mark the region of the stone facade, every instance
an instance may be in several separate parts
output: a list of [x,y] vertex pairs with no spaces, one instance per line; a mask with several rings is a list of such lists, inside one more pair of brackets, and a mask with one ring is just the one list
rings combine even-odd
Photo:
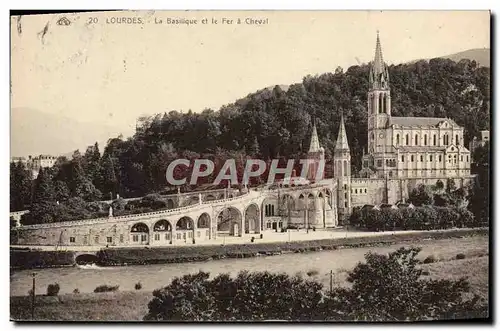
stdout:
[[370,72],[370,85],[367,98],[368,124],[368,153],[363,156],[363,169],[375,177],[382,178],[425,178],[430,177],[439,178],[470,176],[471,154],[464,144],[464,129],[448,118],[396,117],[391,115],[391,100],[388,68],[383,60],[380,40],[377,35],[375,56]]

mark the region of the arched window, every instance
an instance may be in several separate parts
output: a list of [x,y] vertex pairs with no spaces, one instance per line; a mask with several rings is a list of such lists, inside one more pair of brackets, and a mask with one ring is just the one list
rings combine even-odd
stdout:
[[382,113],[383,111],[382,106],[383,108],[382,95],[380,95],[378,96],[378,100],[379,112],[377,113]]
[[399,145],[400,140],[400,136],[398,133],[396,136],[396,145]]
[[347,162],[348,161],[344,160],[344,165],[343,174],[344,176],[348,176],[347,171],[348,170],[347,167]]
[[406,134],[406,145],[409,145],[409,134]]
[[424,137],[424,145],[427,146],[427,134],[425,134]]
[[445,143],[445,145],[449,145],[449,136],[447,133],[444,137]]
[[459,136],[457,133],[455,140],[455,144],[458,146],[460,144],[459,140]]
[[416,133],[415,138],[415,144],[416,146],[419,145],[418,136]]

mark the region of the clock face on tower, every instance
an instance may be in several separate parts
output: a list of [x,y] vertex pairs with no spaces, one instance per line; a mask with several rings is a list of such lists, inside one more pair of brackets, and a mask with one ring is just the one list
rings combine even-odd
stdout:
[[379,136],[380,138],[384,138],[384,133],[380,133]]

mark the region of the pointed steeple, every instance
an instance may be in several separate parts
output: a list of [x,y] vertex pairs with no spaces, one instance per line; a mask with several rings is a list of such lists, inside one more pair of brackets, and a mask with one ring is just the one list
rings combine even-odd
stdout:
[[341,121],[339,130],[338,135],[335,146],[335,151],[340,151],[345,150],[350,151],[349,147],[345,127],[343,115],[342,113],[341,117]]
[[310,144],[309,153],[316,152],[320,151],[320,147],[319,140],[316,127],[315,121],[314,119],[313,127]]
[[370,87],[373,89],[388,89],[389,78],[388,71],[383,59],[382,49],[379,35],[379,31],[377,29],[377,35],[375,53],[374,59],[371,64],[370,73]]
[[384,72],[385,67],[383,59],[382,49],[379,35],[379,31],[377,29],[377,36],[375,54],[373,65],[373,69],[375,74],[380,74]]

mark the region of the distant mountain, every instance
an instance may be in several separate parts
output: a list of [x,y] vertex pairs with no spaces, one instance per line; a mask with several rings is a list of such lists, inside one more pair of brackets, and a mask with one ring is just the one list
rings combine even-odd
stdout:
[[57,156],[63,155],[67,156],[77,149],[83,154],[88,146],[93,144],[98,141],[101,154],[109,138],[116,137],[121,133],[126,137],[132,134],[133,129],[126,130],[97,123],[88,123],[80,122],[71,118],[42,112],[38,110],[29,108],[13,108],[11,111],[11,156],[23,156],[45,154]]
[[[443,56],[437,56],[433,58],[451,59],[456,62],[458,62],[463,59],[475,60],[479,66],[490,67],[490,48],[480,48],[476,49],[471,49],[457,53]],[[415,60],[407,63],[412,64],[417,62],[420,60]],[[430,59],[426,59],[427,61]]]
[[475,60],[480,66],[490,67],[490,48],[479,48],[477,49],[471,49],[461,52],[445,56],[441,56],[441,58],[450,59],[458,63],[461,59]]

